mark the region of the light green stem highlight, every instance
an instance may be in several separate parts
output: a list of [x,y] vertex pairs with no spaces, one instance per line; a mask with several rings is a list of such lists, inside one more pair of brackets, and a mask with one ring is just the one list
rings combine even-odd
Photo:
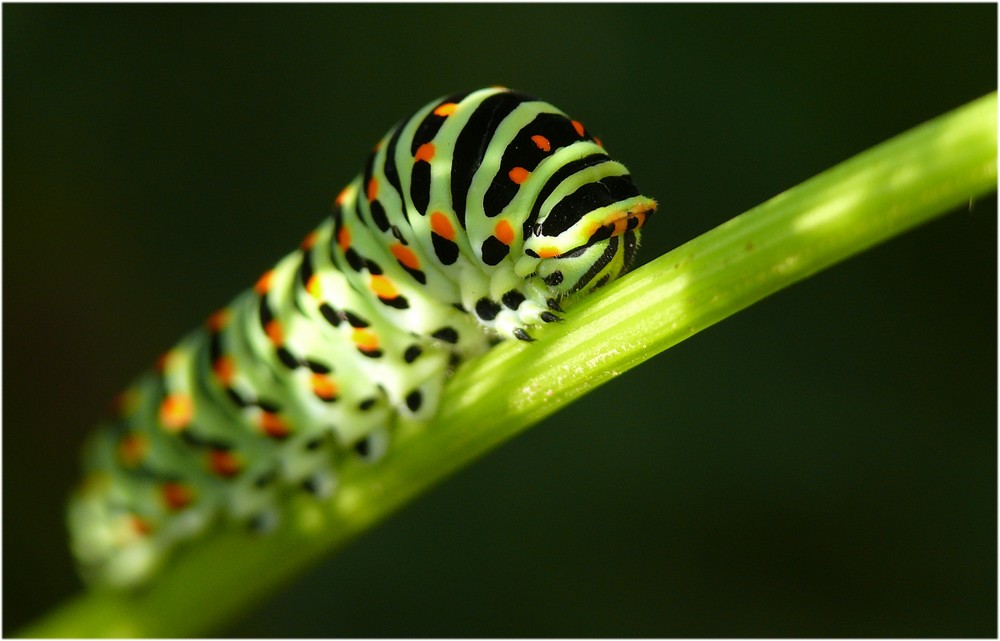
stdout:
[[431,426],[401,425],[391,452],[375,466],[348,462],[341,471],[341,486],[333,502],[321,503],[303,496],[293,500],[283,528],[271,536],[256,537],[228,528],[183,549],[149,589],[139,595],[87,592],[60,606],[20,634],[28,636],[69,637],[197,636],[209,633],[322,557],[469,461],[594,388],[669,347],[773,293],[835,263],[997,189],[997,100],[995,92],[856,156],[666,254],[574,307],[565,323],[544,328],[535,344],[504,343],[482,358],[463,367],[448,386],[439,415]]

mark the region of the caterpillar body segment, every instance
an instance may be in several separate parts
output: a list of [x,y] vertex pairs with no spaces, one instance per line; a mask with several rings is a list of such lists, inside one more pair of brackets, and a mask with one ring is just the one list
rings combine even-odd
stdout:
[[482,354],[500,339],[531,340],[531,328],[561,320],[562,300],[595,290],[625,272],[633,262],[643,225],[657,204],[639,193],[629,174],[580,123],[543,101],[502,88],[490,88],[436,99],[390,130],[371,153],[358,176],[335,197],[331,213],[293,251],[166,353],[116,399],[111,414],[85,447],[84,477],[70,499],[68,514],[72,548],[85,579],[120,588],[148,582],[178,544],[194,538],[224,518],[264,531],[279,521],[282,498],[301,488],[323,498],[336,491],[335,459],[349,454],[376,460],[391,444],[395,417],[432,418],[446,378],[459,362]]

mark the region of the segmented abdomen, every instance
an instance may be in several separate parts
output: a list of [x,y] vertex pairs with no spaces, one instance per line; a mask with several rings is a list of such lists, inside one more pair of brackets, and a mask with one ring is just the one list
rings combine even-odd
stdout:
[[596,288],[623,272],[633,260],[640,228],[656,203],[640,195],[624,167],[613,161],[581,125],[547,103],[497,87],[435,100],[390,131],[371,154],[361,174],[336,197],[331,215],[294,251],[167,353],[116,400],[113,414],[88,443],[84,482],[71,500],[69,518],[74,550],[86,577],[116,586],[144,582],[177,542],[194,537],[221,514],[263,529],[274,522],[282,495],[297,486],[323,496],[335,489],[334,460],[346,452],[374,458],[387,446],[395,416],[431,417],[447,375],[459,361],[480,354],[499,338],[530,340],[529,327],[559,320],[561,298]]

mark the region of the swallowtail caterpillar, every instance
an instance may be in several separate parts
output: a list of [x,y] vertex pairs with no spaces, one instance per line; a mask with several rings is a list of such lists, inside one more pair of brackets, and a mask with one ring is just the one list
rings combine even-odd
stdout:
[[181,340],[115,400],[113,412],[85,447],[85,477],[71,498],[68,515],[73,550],[85,579],[122,588],[145,583],[179,542],[194,538],[222,517],[264,530],[277,519],[282,498],[301,487],[321,497],[335,491],[334,452],[377,458],[390,444],[391,425],[399,414],[419,420],[433,416],[444,382],[459,362],[481,354],[500,339],[531,341],[530,328],[560,320],[562,300],[600,288],[629,268],[639,244],[640,229],[657,204],[639,193],[629,174],[580,123],[546,102],[499,87],[436,99],[393,127],[377,145],[358,176],[335,198],[332,214],[258,281]]

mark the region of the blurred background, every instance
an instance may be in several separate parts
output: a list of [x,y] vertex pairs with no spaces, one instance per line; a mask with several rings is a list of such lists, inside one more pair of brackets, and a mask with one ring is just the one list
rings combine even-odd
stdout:
[[[993,5],[826,6],[628,5],[8,5],[3,6],[3,573],[4,632],[8,634],[81,589],[66,548],[62,502],[78,474],[78,446],[112,396],[168,346],[290,249],[327,213],[331,199],[358,170],[372,144],[398,119],[439,94],[499,83],[541,96],[584,122],[662,206],[645,235],[640,259],[647,261],[858,152],[997,88],[997,8]],[[468,467],[221,633],[240,636],[995,636],[997,615],[997,237],[996,198],[991,196],[774,296],[638,367]]]

